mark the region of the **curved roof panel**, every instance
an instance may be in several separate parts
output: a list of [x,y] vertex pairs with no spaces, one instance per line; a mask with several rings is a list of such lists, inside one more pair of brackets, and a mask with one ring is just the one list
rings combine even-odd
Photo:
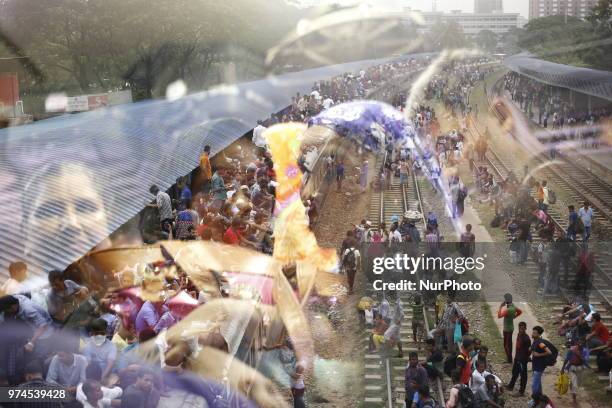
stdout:
[[504,59],[504,65],[516,72],[529,77],[537,81],[546,83],[553,86],[561,87],[571,89],[575,91],[612,101],[612,72],[572,66],[555,63],[535,58],[527,54],[520,54]]
[[157,184],[163,190],[169,188],[179,176],[187,174],[198,166],[200,153],[206,143],[212,147],[212,154],[216,154],[254,127],[257,120],[263,119],[287,106],[296,92],[309,92],[314,82],[342,73],[357,70],[386,60],[368,60],[307,70],[192,94],[174,101],[154,100],[106,108],[94,111],[58,117],[22,126],[0,130],[0,276],[7,275],[8,264],[16,260],[25,260],[34,275],[41,275],[51,269],[64,269],[134,216],[153,198],[148,191],[150,184]]

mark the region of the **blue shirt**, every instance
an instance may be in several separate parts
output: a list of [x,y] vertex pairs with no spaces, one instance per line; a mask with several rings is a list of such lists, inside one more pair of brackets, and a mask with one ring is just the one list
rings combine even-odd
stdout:
[[80,383],[84,382],[86,378],[85,372],[88,364],[87,360],[83,355],[77,354],[73,354],[74,358],[73,365],[67,366],[60,361],[57,355],[52,358],[47,374],[46,381],[53,384],[57,384],[66,387],[71,387],[76,386]]
[[43,326],[47,326],[46,330],[39,338],[43,339],[51,336],[52,332],[51,319],[48,312],[44,308],[30,300],[29,298],[23,295],[12,295],[19,301],[19,310],[16,315],[17,319],[22,321],[35,330]]
[[189,200],[189,202],[192,198],[192,193],[188,186],[184,187],[181,193],[181,197],[180,197],[182,201],[186,201]]
[[[160,313],[153,303],[147,300],[142,306],[136,317],[135,326],[136,332],[139,333],[145,329],[150,328],[155,329],[156,326],[160,319]],[[161,311],[163,313],[168,309],[164,306]]]
[[101,369],[104,369],[108,363],[109,360],[116,360],[117,352],[116,345],[106,338],[104,342],[101,346],[95,345],[91,339],[87,343],[82,352],[84,356],[90,364],[97,363]]
[[65,304],[72,302],[72,296],[76,293],[80,291],[82,287],[73,281],[66,279],[64,282],[65,289],[60,292],[51,289],[47,295],[46,302],[48,311],[50,315],[54,316],[61,312]]

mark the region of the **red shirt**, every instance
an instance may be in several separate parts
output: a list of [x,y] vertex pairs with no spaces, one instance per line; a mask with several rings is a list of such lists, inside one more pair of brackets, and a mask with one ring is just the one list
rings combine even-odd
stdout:
[[604,326],[603,322],[599,321],[600,322],[595,322],[592,327],[592,333],[604,343],[608,342],[610,336],[609,331],[605,325]]
[[461,351],[457,357],[456,363],[457,367],[461,367],[461,375],[460,382],[467,385],[472,375],[472,362],[470,357],[469,359],[469,355]]
[[229,227],[226,231],[223,236],[223,241],[227,244],[234,245],[238,245],[240,241],[240,236],[239,232],[235,230],[231,227]]

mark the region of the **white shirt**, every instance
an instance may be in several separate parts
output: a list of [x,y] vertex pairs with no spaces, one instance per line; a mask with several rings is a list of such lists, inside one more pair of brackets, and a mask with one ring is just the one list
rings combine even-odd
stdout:
[[547,186],[543,187],[543,204],[549,205],[550,204],[549,199],[549,190]]
[[260,124],[254,128],[253,131],[253,136],[252,140],[254,144],[258,147],[264,147],[267,145],[266,140],[263,135],[264,131],[268,128]]
[[329,109],[334,103],[334,102],[331,98],[327,98],[323,100],[322,104],[324,109]]
[[386,341],[397,342],[400,340],[400,325],[396,325],[394,321],[384,333],[384,338]]
[[22,293],[24,288],[22,284],[18,281],[12,278],[9,278],[0,288],[0,295],[10,295]]
[[[111,407],[111,401],[114,399],[120,399],[123,393],[122,388],[118,387],[109,388],[102,386],[101,389],[104,396],[98,401],[97,408],[106,408]],[[82,404],[84,408],[95,408],[87,400],[86,394],[82,391],[83,383],[82,383],[77,386],[76,399]]]
[[584,226],[587,227],[591,227],[593,215],[593,209],[589,207],[590,208],[586,209],[583,207],[579,209],[578,214],[578,215],[582,221]]
[[402,238],[400,233],[397,229],[390,233],[389,240],[391,242],[402,242]]

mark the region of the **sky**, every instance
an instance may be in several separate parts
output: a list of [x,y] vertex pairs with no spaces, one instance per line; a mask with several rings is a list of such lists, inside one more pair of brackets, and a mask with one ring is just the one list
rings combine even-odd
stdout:
[[[389,8],[398,10],[404,7],[409,7],[415,10],[427,11],[431,11],[434,0],[370,0],[370,3],[385,6]],[[437,10],[447,12],[453,10],[460,10],[466,12],[474,12],[474,0],[436,0],[437,4]],[[504,12],[511,13],[519,13],[526,18],[528,17],[529,0],[503,0],[503,4]],[[316,4],[337,3],[345,4],[358,2],[354,0],[294,0],[293,3],[302,3],[316,5]]]

